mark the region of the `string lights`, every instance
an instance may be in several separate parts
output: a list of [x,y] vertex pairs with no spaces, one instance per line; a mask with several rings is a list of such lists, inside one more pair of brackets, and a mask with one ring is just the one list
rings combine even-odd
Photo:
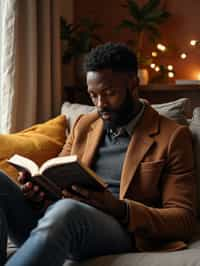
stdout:
[[198,40],[191,40],[190,43],[191,46],[195,46],[200,45],[200,41]]
[[167,46],[161,43],[159,43],[156,45],[156,49],[153,51],[152,51],[151,55],[152,59],[150,64],[150,68],[156,72],[158,73],[159,72],[163,71],[163,69],[168,72],[167,73],[168,78],[174,78],[175,74],[174,72],[174,68],[173,65],[168,65],[168,66],[163,68],[163,65],[162,67],[158,64],[155,62],[158,60],[160,52],[161,53],[166,53],[168,50]]
[[[160,53],[164,53],[168,51],[168,47],[165,45],[161,43],[158,43],[155,50],[151,52],[151,55],[152,59],[150,64],[150,68],[156,72],[159,72],[164,70],[167,75],[168,78],[173,79],[175,76],[175,70],[173,65],[168,65],[166,66],[157,64],[156,61],[158,60],[159,54]],[[194,39],[189,41],[190,46],[195,47],[200,46],[200,40],[199,40]],[[179,57],[181,60],[185,60],[187,59],[189,55],[185,52],[181,52],[180,54],[179,52]],[[198,73],[198,78],[200,81],[200,73]]]
[[180,56],[181,59],[186,59],[187,58],[187,54],[185,53],[181,53]]

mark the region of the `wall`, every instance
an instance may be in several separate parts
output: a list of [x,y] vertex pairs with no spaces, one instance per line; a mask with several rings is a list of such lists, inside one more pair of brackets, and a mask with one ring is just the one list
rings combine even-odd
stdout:
[[[61,8],[61,16],[62,16],[68,21],[66,22],[73,23],[74,21],[74,0],[60,0]],[[62,86],[63,88],[66,84],[67,85],[75,84],[74,70],[74,66],[72,62],[70,65],[62,65]]]
[[[199,25],[200,21],[199,13],[200,7],[200,0],[195,0],[191,1],[185,0],[167,0],[162,2],[165,4],[166,8],[172,15],[168,22],[160,27],[163,34],[162,41],[166,44],[173,44],[180,52],[183,51],[188,53],[188,57],[185,61],[178,58],[178,53],[173,53],[171,57],[163,59],[163,63],[169,63],[174,64],[177,79],[196,79],[199,72],[200,74],[200,65],[199,61],[200,57],[200,47],[194,49],[188,44],[191,39],[200,39],[200,29]],[[126,31],[117,34],[113,29],[118,25],[121,20],[128,17],[128,13],[126,9],[122,8],[120,5],[126,1],[120,0],[102,0],[98,1],[90,0],[74,0],[74,21],[78,22],[81,17],[90,17],[105,25],[99,32],[104,41],[122,41],[124,42],[131,38],[130,32]],[[149,53],[152,50],[147,42],[146,49]],[[141,3],[146,2],[142,0],[137,0]]]

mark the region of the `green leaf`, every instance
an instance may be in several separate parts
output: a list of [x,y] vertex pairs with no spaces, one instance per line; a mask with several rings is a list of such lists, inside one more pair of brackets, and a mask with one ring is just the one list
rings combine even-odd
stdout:
[[119,30],[123,28],[126,28],[134,32],[138,32],[138,25],[135,23],[129,20],[125,20],[127,19],[123,20],[119,26],[118,27]]
[[160,0],[149,0],[141,9],[141,14],[142,12],[143,16],[145,16],[150,13],[158,7],[160,3]]
[[162,23],[171,15],[168,12],[164,11],[154,11],[154,12],[145,17],[145,19],[151,21],[151,22]]
[[127,0],[128,7],[130,15],[136,20],[138,20],[136,21],[140,20],[141,17],[140,12],[141,14],[140,8],[136,1],[132,0]]

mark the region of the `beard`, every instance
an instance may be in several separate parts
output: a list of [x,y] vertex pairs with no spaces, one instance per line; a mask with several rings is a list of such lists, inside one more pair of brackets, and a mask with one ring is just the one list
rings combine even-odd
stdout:
[[[104,128],[107,129],[111,129],[115,132],[116,128],[126,125],[132,118],[134,113],[134,106],[135,106],[132,94],[130,92],[128,88],[126,91],[126,96],[123,102],[119,108],[114,110],[113,110],[109,108],[104,108],[99,111],[98,112],[104,122]],[[109,113],[110,117],[110,119],[103,119],[103,115],[101,115],[105,112]]]

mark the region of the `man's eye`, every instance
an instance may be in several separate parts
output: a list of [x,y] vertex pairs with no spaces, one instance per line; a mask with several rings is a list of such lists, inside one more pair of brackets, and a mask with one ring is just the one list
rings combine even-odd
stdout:
[[114,91],[110,90],[108,90],[104,93],[109,96],[114,94]]

